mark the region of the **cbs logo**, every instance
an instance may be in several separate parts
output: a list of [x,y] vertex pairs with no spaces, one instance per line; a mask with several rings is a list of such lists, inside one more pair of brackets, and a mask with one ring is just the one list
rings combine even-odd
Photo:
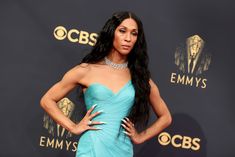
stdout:
[[169,133],[165,132],[162,132],[158,137],[158,141],[161,145],[165,146],[171,143],[173,147],[187,149],[191,149],[195,151],[199,150],[200,148],[200,143],[199,145],[200,139],[198,138],[192,138],[187,136],[175,135],[174,135],[171,137]]
[[90,46],[94,46],[96,42],[98,35],[97,33],[89,33],[85,31],[80,31],[76,29],[74,29],[66,30],[66,28],[62,26],[57,26],[54,30],[54,37],[59,40],[63,40],[67,37],[68,40],[75,43],[76,42],[80,43],[81,44],[89,44]]

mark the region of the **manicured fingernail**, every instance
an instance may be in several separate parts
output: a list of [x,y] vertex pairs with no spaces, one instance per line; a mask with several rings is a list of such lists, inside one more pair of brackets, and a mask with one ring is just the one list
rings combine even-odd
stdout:
[[125,119],[129,120],[129,118],[125,117]]
[[100,123],[105,124],[107,124],[107,122],[100,121]]
[[96,127],[96,129],[102,130],[102,128]]
[[101,112],[105,112],[102,110],[97,111],[100,113]]
[[125,132],[124,130],[123,133],[127,134],[126,130]]
[[93,108],[97,106],[97,104],[95,104],[91,107]]
[[121,120],[126,123],[127,121],[123,119]]
[[125,128],[126,126],[124,124],[120,124]]

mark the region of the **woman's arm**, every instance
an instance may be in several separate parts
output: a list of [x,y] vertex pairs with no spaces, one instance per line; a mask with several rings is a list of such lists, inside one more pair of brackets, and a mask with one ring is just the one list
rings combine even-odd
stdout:
[[150,103],[153,109],[153,110],[158,118],[152,125],[142,132],[140,133],[141,141],[144,142],[151,138],[155,136],[168,126],[171,124],[172,120],[171,115],[167,107],[167,106],[161,97],[158,89],[155,83],[150,79],[150,81],[149,82],[151,87],[150,94],[149,99],[150,97]]
[[126,117],[126,118],[122,120],[125,123],[121,125],[127,130],[123,132],[130,136],[131,140],[136,144],[140,144],[155,136],[159,133],[165,128],[170,125],[172,120],[171,115],[165,103],[162,99],[160,95],[159,91],[155,83],[150,79],[150,81],[149,82],[151,87],[150,92],[149,98],[150,100],[150,104],[151,104],[154,111],[158,118],[152,125],[145,130],[140,133],[138,133],[134,126],[134,125],[130,120],[130,119]]
[[56,103],[60,100],[66,95],[79,84],[79,82],[83,77],[85,74],[87,70],[87,68],[84,68],[79,65],[66,72],[61,81],[58,82],[49,89],[44,95],[41,99],[40,102],[41,107],[51,116],[53,120],[54,120],[59,124],[66,129],[70,131],[73,129],[76,124],[63,114],[61,110],[58,108]]
[[76,124],[63,114],[61,110],[58,108],[57,103],[60,100],[79,84],[82,84],[86,78],[85,75],[89,73],[90,69],[93,69],[87,63],[83,63],[68,71],[63,77],[62,80],[57,83],[50,88],[41,99],[40,103],[42,107],[51,117],[51,118],[63,127],[74,134],[78,135],[82,133],[87,130],[100,130],[101,128],[93,126],[93,125],[100,124],[105,124],[105,122],[99,121],[90,121],[96,116],[103,112],[101,111],[97,111],[99,112],[92,113],[96,105],[94,104],[87,112],[81,121],[77,124]]

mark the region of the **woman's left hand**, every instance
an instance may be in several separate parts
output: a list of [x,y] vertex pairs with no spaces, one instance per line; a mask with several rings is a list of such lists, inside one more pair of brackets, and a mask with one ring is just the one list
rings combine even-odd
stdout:
[[122,119],[122,120],[124,124],[120,124],[125,128],[126,131],[122,131],[129,136],[135,145],[136,144],[140,144],[144,142],[142,142],[142,138],[141,136],[137,131],[134,126],[134,124],[128,119],[130,118],[125,117],[125,119]]

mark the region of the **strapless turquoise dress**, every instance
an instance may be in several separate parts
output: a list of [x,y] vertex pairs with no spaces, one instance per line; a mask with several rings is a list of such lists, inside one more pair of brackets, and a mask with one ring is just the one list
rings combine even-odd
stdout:
[[135,91],[131,81],[130,79],[116,94],[111,89],[106,86],[99,83],[93,83],[88,87],[84,93],[84,97],[85,103],[87,110],[91,108],[93,104],[97,104],[92,113],[94,113],[100,110],[104,111],[92,119],[94,121],[103,121],[108,123],[106,124],[92,125],[95,127],[101,128],[101,130],[88,130],[84,132],[79,139],[77,148],[76,157],[133,157],[133,145],[129,136],[122,132],[125,130],[121,125],[122,121],[121,120],[128,115],[134,103]]

